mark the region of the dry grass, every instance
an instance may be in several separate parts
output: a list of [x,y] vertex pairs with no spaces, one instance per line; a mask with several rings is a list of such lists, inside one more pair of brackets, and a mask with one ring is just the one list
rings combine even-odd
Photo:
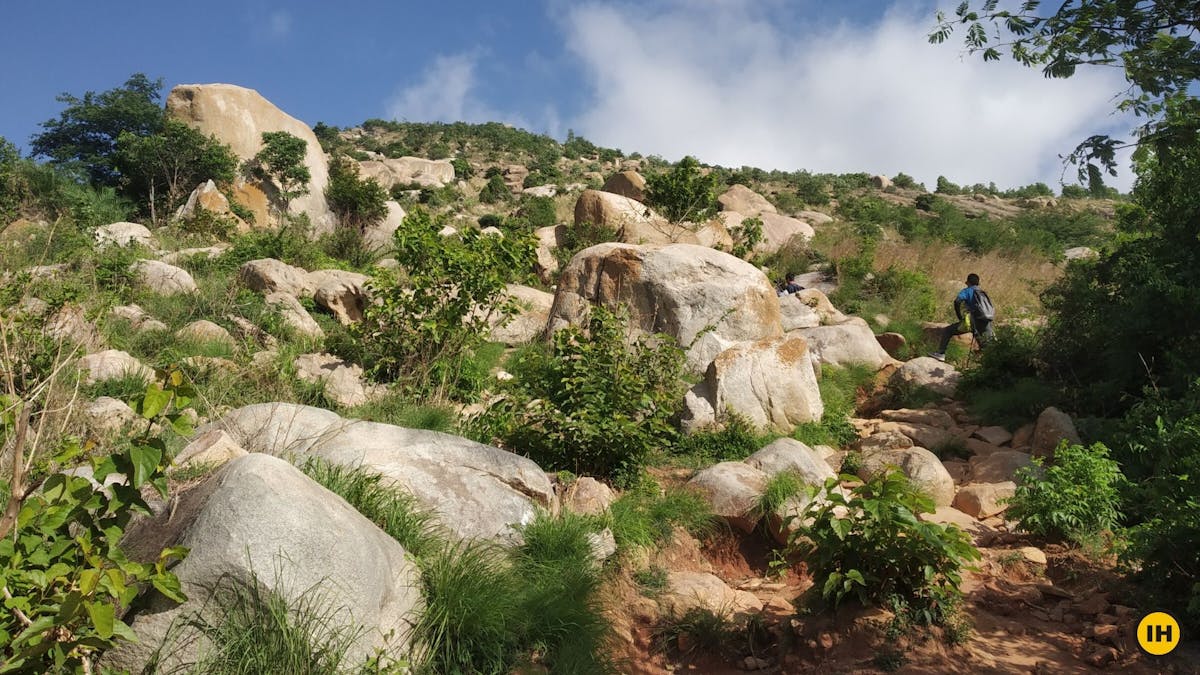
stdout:
[[1062,268],[1049,261],[1041,254],[1029,250],[1011,258],[992,252],[980,256],[971,254],[958,247],[940,242],[909,243],[896,236],[880,243],[874,259],[874,270],[884,270],[893,265],[904,268],[926,271],[940,292],[944,291],[947,297],[961,288],[967,275],[972,272],[979,275],[983,286],[998,307],[1002,308],[1008,318],[1019,318],[1039,315],[1043,312],[1038,293],[1062,274]]

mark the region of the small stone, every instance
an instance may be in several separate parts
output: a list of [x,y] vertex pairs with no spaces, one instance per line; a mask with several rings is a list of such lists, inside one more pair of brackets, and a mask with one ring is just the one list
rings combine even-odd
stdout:
[[1095,594],[1075,603],[1075,609],[1080,613],[1086,615],[1096,615],[1105,612],[1109,606],[1106,596],[1102,594]]
[[1109,664],[1115,662],[1119,659],[1119,652],[1114,648],[1097,645],[1085,656],[1084,660],[1091,665],[1101,669]]
[[762,670],[770,667],[769,661],[753,656],[749,656],[742,660],[742,668],[749,671]]
[[1041,565],[1046,565],[1048,561],[1044,552],[1040,549],[1030,546],[1020,548],[1019,551],[1021,553],[1025,560],[1031,563]]

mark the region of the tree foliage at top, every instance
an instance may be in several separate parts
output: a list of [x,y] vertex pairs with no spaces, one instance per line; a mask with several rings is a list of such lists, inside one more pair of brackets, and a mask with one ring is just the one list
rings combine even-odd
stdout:
[[65,92],[56,98],[67,106],[57,118],[42,123],[43,132],[31,138],[32,155],[47,157],[52,164],[82,171],[93,184],[117,187],[121,176],[114,164],[119,136],[125,133],[143,137],[157,133],[163,126],[164,112],[160,104],[162,79],[151,80],[143,73],[135,73],[122,86],[98,94],[89,90],[80,98]]
[[230,183],[234,178],[238,163],[231,149],[212,136],[207,136],[183,122],[168,119],[164,122],[160,132],[144,136],[126,132],[118,137],[113,165],[120,173],[122,189],[131,196],[149,205],[152,218],[157,223],[160,209],[173,210],[199,183],[210,179],[220,183]]
[[648,203],[672,222],[701,222],[713,214],[717,208],[716,190],[718,179],[716,173],[703,173],[697,159],[687,155],[670,171],[647,177],[646,195]]
[[307,150],[307,141],[284,131],[262,132],[263,147],[247,164],[248,171],[260,179],[274,181],[280,189],[280,197],[286,206],[291,200],[309,193],[308,186],[312,174],[304,162]]
[[[929,38],[932,43],[945,42],[959,25],[965,27],[964,42],[969,52],[981,54],[985,61],[998,60],[1005,50],[1022,65],[1041,68],[1045,77],[1064,78],[1072,76],[1080,66],[1093,65],[1123,68],[1129,87],[1117,108],[1148,119],[1139,130],[1141,141],[1178,142],[1196,134],[1199,108],[1187,89],[1200,78],[1200,47],[1195,38],[1200,26],[1200,5],[1193,0],[1070,0],[1050,6],[1058,9],[1049,13],[1039,0],[1025,0],[1016,11],[999,8],[999,0],[986,0],[975,7],[968,1],[961,2],[952,18],[938,12],[938,22]],[[1071,159],[1080,163],[1079,176],[1095,186],[1101,182],[1101,168],[1115,176],[1115,154],[1123,143],[1104,135],[1093,135],[1078,146]],[[1184,116],[1168,115],[1168,109],[1187,110]]]

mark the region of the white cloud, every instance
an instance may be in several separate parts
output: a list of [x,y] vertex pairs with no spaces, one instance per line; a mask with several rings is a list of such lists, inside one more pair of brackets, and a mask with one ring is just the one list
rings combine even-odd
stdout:
[[438,56],[425,72],[419,81],[403,89],[391,99],[388,105],[388,113],[392,118],[411,121],[480,122],[499,120],[501,116],[482,102],[474,91],[477,85],[476,74],[477,54],[463,53],[449,56]]
[[284,9],[280,9],[271,12],[268,18],[267,29],[268,33],[272,38],[279,39],[287,37],[292,32],[293,18],[290,12]]
[[[1005,188],[1041,180],[1055,185],[1063,168],[1058,158],[1092,132],[1132,126],[1110,116],[1113,94],[1122,88],[1123,80],[1115,71],[1084,70],[1068,80],[1049,80],[1012,62],[984,63],[953,45],[932,46],[925,41],[933,18],[893,9],[873,26],[785,26],[755,3],[727,0],[710,4],[667,2],[648,7],[592,3],[571,8],[561,15],[567,47],[581,62],[591,89],[582,114],[571,125],[593,142],[677,159],[687,153],[720,165],[838,172],[909,173],[930,187],[939,173],[958,183],[994,182]],[[1116,185],[1128,187],[1127,174]]]

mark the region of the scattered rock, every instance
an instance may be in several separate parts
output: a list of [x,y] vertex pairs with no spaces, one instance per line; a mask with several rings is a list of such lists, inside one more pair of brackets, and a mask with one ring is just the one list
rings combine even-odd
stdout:
[[119,432],[141,418],[128,404],[112,397],[103,396],[98,398],[86,407],[85,412],[92,429],[101,434],[109,434]]
[[808,223],[802,220],[779,214],[765,212],[758,216],[762,222],[762,229],[763,237],[755,251],[764,254],[770,254],[776,252],[797,237],[806,241],[811,240],[815,233],[812,226]]
[[248,225],[232,211],[228,199],[217,187],[214,181],[210,179],[193,190],[185,204],[176,209],[175,218],[184,220],[196,217],[203,211],[227,219],[235,224],[237,230],[243,232],[248,231]]
[[736,184],[717,197],[722,211],[732,211],[747,217],[757,217],[764,213],[776,214],[777,210],[774,205],[764,197],[742,184]]
[[210,428],[225,429],[245,450],[289,457],[298,463],[315,456],[342,466],[360,466],[383,475],[387,481],[412,494],[421,506],[434,514],[438,523],[454,536],[463,539],[485,539],[514,544],[520,540],[517,528],[534,520],[541,509],[551,510],[555,502],[553,487],[543,470],[527,458],[448,434],[342,418],[329,410],[284,403],[263,403],[234,410]]
[[977,540],[988,539],[996,534],[995,530],[969,515],[949,506],[938,506],[933,513],[918,514],[921,520],[945,525],[955,525]]
[[191,340],[204,343],[219,343],[234,349],[237,345],[237,341],[224,327],[207,320],[197,320],[188,324],[175,333],[176,338],[184,340]]
[[905,449],[913,447],[913,442],[911,438],[897,431],[881,431],[869,435],[856,441],[853,445],[855,449],[864,453]]
[[971,435],[993,446],[1002,446],[1013,440],[1013,434],[1002,427],[998,426],[988,426],[975,430]]
[[616,553],[618,549],[614,534],[611,529],[606,527],[602,531],[589,533],[587,536],[593,559],[598,564],[602,563]]
[[237,444],[229,434],[219,429],[214,429],[198,435],[174,458],[173,463],[181,467],[206,465],[211,466],[222,465],[234,459],[247,455],[247,451]]
[[1045,566],[1048,562],[1047,556],[1041,549],[1031,546],[1025,546],[1017,550],[1022,555],[1023,559],[1030,563]]
[[872,184],[876,189],[884,190],[893,186],[891,179],[882,175],[876,175],[871,177]]
[[298,378],[304,381],[323,383],[325,395],[339,406],[351,407],[363,404],[379,393],[377,388],[366,383],[361,366],[343,360],[330,354],[305,354],[297,357],[293,363]]
[[690,430],[720,421],[711,417],[715,411],[731,412],[745,417],[758,428],[768,428],[788,434],[799,424],[820,420],[824,410],[815,375],[811,366],[806,342],[800,337],[786,337],[743,343],[732,347],[718,354],[707,368],[704,379],[693,388],[686,400],[685,429]]
[[341,325],[348,325],[362,320],[364,310],[368,300],[365,284],[369,279],[368,275],[340,270],[319,270],[308,275],[307,284],[314,289],[313,299],[318,305],[330,311]]
[[96,326],[89,321],[82,306],[75,304],[68,304],[63,306],[46,320],[45,331],[48,336],[60,340],[68,341],[87,349],[93,349],[101,345],[102,340]]
[[99,247],[114,245],[123,247],[135,244],[148,247],[152,247],[154,243],[151,232],[144,226],[136,223],[126,222],[118,222],[98,227],[96,231],[96,240]]
[[980,519],[986,518],[1004,512],[1008,507],[1007,500],[1015,496],[1016,484],[1011,481],[1001,483],[976,483],[967,485],[959,489],[954,498],[953,506],[967,514]]
[[690,348],[686,356],[692,372],[703,372],[716,355],[739,342],[759,340],[782,335],[779,305],[774,289],[764,274],[753,265],[726,253],[695,245],[639,246],[609,242],[583,250],[563,269],[548,325],[549,333],[568,324],[583,324],[592,303],[613,307],[622,303],[630,306],[631,328],[640,333],[665,332]]
[[801,301],[796,294],[784,294],[779,297],[782,329],[785,333],[804,328],[814,328],[820,325],[820,315],[813,309]]
[[829,468],[824,459],[814,449],[794,439],[785,437],[775,440],[747,458],[745,463],[761,471],[769,477],[784,471],[791,472],[800,477],[806,485],[823,486],[827,478],[835,478],[836,474]]
[[723,518],[733,526],[747,533],[753,531],[762,515],[756,512],[759,497],[767,485],[768,477],[765,473],[743,462],[722,462],[702,470],[688,482],[688,486],[702,494],[711,505],[715,515]]
[[313,338],[324,338],[324,331],[307,311],[297,298],[289,294],[280,292],[272,292],[265,295],[265,303],[277,307],[284,324],[300,335]]
[[645,178],[635,171],[622,171],[612,176],[606,181],[601,189],[604,192],[615,194],[644,203],[645,199],[646,182]]
[[1098,258],[1099,253],[1089,247],[1081,246],[1066,249],[1063,253],[1065,259],[1070,260]]
[[955,426],[953,418],[946,411],[934,408],[925,409],[901,409],[881,411],[879,416],[884,420],[938,428],[946,430]]
[[215,588],[226,582],[250,582],[255,576],[263,586],[291,600],[320,588],[323,606],[339,608],[331,617],[339,624],[362,629],[354,638],[347,658],[357,663],[381,648],[401,654],[406,647],[413,613],[420,605],[419,577],[415,564],[407,559],[404,548],[343,500],[280,459],[256,453],[233,460],[224,469],[177,497],[173,506],[154,517],[132,521],[122,545],[134,560],[153,560],[165,546],[183,546],[190,550],[186,558],[172,568],[189,600],[180,605],[152,593],[123,618],[141,640],[123,643],[104,654],[103,667],[141,672],[152,652],[171,634],[175,638],[162,653],[168,670],[195,659],[202,644],[194,630],[185,627],[182,618],[204,609]]
[[895,450],[880,450],[862,453],[862,460],[858,475],[865,480],[881,473],[891,466],[899,468],[915,486],[931,498],[937,506],[947,506],[951,504],[955,493],[954,481],[936,456],[928,450],[917,447]]
[[1034,431],[1032,441],[1032,455],[1040,457],[1052,457],[1057,446],[1064,440],[1076,445],[1082,443],[1081,439],[1070,416],[1054,407],[1048,407],[1039,416]]
[[929,357],[918,357],[903,364],[891,377],[890,384],[894,386],[924,388],[943,396],[953,396],[957,390],[961,376],[953,366]]
[[738,615],[745,614],[756,614],[762,610],[762,603],[752,593],[734,590],[713,574],[701,572],[679,571],[671,571],[668,575],[668,587],[659,599],[659,603],[668,616],[681,617],[695,609],[706,610],[713,613]]
[[790,334],[803,336],[808,342],[816,363],[837,366],[845,366],[853,364],[861,364],[877,369],[894,362],[893,358],[880,346],[870,328],[860,320],[833,325],[826,325],[794,331]]
[[128,376],[139,377],[148,383],[154,379],[154,372],[135,358],[124,351],[116,350],[106,350],[99,352],[79,357],[78,364],[79,369],[85,373],[84,384],[93,384],[97,382],[121,378]]
[[111,316],[128,321],[133,329],[140,332],[161,331],[168,331],[168,325],[152,317],[136,304],[129,305],[113,307],[110,311]]
[[893,358],[898,358],[907,352],[907,340],[901,333],[886,332],[881,334],[876,335],[876,340],[885,351]]
[[134,263],[131,268],[141,285],[158,294],[170,296],[175,295],[196,293],[198,289],[190,273],[183,269],[158,260],[139,260]]
[[577,479],[567,488],[562,501],[564,507],[573,512],[585,515],[599,515],[605,513],[617,498],[611,488],[593,478],[584,476]]
[[1030,465],[1031,461],[1031,455],[1013,450],[1004,450],[984,456],[976,456],[969,459],[973,481],[984,483],[1001,483],[1013,480],[1017,469]]
[[259,259],[246,262],[239,268],[238,279],[249,289],[266,294],[278,292],[298,297],[311,295],[314,289],[305,270],[287,264],[275,259]]
[[553,305],[554,295],[526,286],[510,284],[506,288],[507,294],[517,302],[520,312],[501,325],[501,317],[488,317],[491,328],[491,341],[512,345],[524,344],[536,340],[544,330]]

